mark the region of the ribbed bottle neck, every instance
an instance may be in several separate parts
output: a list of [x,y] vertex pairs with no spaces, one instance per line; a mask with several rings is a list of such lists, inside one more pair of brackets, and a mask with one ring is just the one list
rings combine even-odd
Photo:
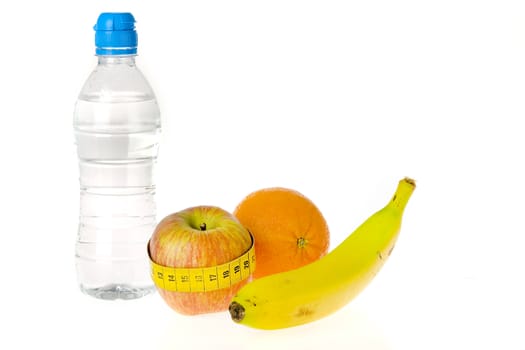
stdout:
[[135,65],[135,59],[136,55],[98,55],[98,64],[101,65],[117,65],[121,64],[128,65]]

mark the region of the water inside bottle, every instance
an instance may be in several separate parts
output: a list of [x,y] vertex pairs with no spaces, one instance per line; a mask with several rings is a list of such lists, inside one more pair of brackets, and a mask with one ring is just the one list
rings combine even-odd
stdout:
[[[134,299],[153,292],[154,288],[151,279],[146,245],[156,225],[155,186],[153,179],[153,170],[157,155],[160,127],[157,116],[146,118],[143,114],[157,109],[155,100],[121,103],[104,103],[80,100],[77,102],[75,132],[80,172],[80,210],[76,257],[77,273],[81,289],[85,293],[103,299]],[[101,120],[105,115],[111,118]]]

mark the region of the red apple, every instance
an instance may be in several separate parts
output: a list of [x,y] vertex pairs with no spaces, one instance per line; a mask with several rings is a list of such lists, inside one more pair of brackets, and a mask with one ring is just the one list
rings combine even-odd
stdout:
[[[240,257],[249,250],[253,243],[251,235],[232,214],[218,207],[210,206],[197,206],[180,211],[167,216],[158,224],[148,244],[150,259],[156,264],[167,267],[180,268],[214,267],[234,260]],[[158,286],[159,293],[168,305],[177,312],[184,314],[191,315],[221,311],[227,310],[232,297],[251,278],[247,278],[228,287],[220,289],[203,291],[193,291],[167,290]]]

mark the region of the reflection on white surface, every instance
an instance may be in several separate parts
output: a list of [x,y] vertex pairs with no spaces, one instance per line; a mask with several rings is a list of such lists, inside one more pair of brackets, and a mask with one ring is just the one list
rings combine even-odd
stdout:
[[322,349],[328,347],[332,349],[348,349],[381,350],[391,349],[383,334],[381,327],[368,316],[365,311],[357,307],[348,306],[330,316],[318,321],[301,326],[278,330],[258,330],[239,325],[234,323],[227,312],[194,317],[174,316],[165,324],[159,327],[158,349],[173,349],[174,345],[183,343],[196,348],[233,349],[265,350],[270,349]]

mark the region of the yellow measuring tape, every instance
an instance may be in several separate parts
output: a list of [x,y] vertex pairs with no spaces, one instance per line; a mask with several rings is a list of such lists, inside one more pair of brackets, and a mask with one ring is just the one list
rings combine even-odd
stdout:
[[210,267],[188,268],[178,268],[163,266],[156,263],[152,260],[148,250],[148,254],[150,258],[151,272],[151,276],[156,286],[168,291],[189,292],[204,292],[227,288],[248,278],[255,269],[255,256],[254,241],[252,236],[252,242],[250,248],[242,255],[238,258],[226,263],[216,266]]

